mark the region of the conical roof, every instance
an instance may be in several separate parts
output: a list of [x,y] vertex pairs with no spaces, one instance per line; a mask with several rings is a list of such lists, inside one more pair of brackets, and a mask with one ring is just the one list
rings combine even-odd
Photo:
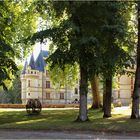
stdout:
[[44,68],[46,65],[45,60],[44,62],[44,57],[47,57],[48,56],[48,52],[47,51],[43,51],[41,50],[37,58],[35,63],[37,71],[38,70],[44,72]]
[[24,68],[22,72],[22,74],[25,74],[27,67],[28,63],[27,62],[27,58],[24,65]]
[[36,70],[43,72],[44,72],[44,69],[46,65],[46,61],[45,63],[44,58],[46,58],[48,55],[48,51],[40,50],[40,52],[35,62],[33,54],[33,52],[30,58],[29,62],[28,64],[27,60],[25,61],[24,68],[22,72],[22,74],[25,74],[27,67],[28,66],[32,67],[31,68],[31,69]]
[[30,69],[34,69],[35,71],[36,67],[34,59],[33,52],[32,54],[29,62],[29,66],[32,68]]

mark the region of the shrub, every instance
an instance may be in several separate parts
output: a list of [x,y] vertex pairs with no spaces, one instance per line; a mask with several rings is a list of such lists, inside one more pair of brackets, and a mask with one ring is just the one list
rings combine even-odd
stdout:
[[114,104],[114,107],[121,107],[122,105],[121,101],[120,100],[116,100],[113,104]]

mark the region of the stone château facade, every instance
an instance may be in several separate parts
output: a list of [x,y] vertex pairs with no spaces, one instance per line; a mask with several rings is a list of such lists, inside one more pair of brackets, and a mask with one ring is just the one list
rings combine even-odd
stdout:
[[22,85],[21,92],[21,96],[22,102],[23,104],[27,103],[28,99],[34,99],[36,98],[40,100],[42,104],[53,103],[72,103],[75,99],[79,99],[78,90],[78,88],[70,89],[63,88],[59,89],[55,89],[50,80],[50,78],[47,69],[47,65],[44,60],[48,55],[48,52],[43,50],[41,50],[36,60],[34,60],[34,58],[33,53],[30,58],[29,63],[26,60],[21,76],[21,87]]

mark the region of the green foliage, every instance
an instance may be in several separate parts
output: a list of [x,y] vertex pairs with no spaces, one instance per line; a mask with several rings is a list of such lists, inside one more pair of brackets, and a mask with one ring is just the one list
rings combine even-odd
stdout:
[[0,90],[0,103],[10,103],[14,104],[17,103],[21,103],[21,84],[20,77],[21,71],[23,67],[19,65],[18,68],[19,69],[16,74],[18,75],[14,76],[12,81],[8,80],[5,80],[4,82],[7,88],[7,89],[6,91],[2,90],[2,87]]
[[16,52],[16,57],[20,58],[18,59],[23,59],[23,57],[31,50],[31,46],[28,42],[28,44],[23,44],[25,43],[21,41],[28,36],[33,34],[36,30],[37,26],[38,13],[37,15],[33,1],[23,0],[19,1],[12,1],[7,2],[8,8],[9,8],[9,12],[11,19],[10,34],[7,34],[10,36],[8,36],[13,47],[15,52]]
[[11,79],[11,75],[14,74],[17,69],[16,65],[13,59],[14,59],[15,55],[15,53],[10,43],[9,38],[8,40],[6,36],[11,24],[12,23],[8,21],[11,19],[8,19],[9,15],[8,14],[8,8],[6,4],[6,2],[2,1],[0,1],[0,16],[1,14],[0,23],[1,28],[0,33],[0,86],[3,86],[4,89],[7,89],[4,82],[5,79],[9,79],[9,80]]
[[[29,38],[33,41],[38,40],[42,42],[45,38],[49,38],[52,42],[51,46],[55,48],[53,53],[49,55],[48,61],[51,65],[51,67],[55,67],[57,65],[64,70],[66,64],[71,65],[76,63],[79,65],[80,73],[80,97],[83,95],[87,95],[88,80],[91,80],[95,74],[101,74],[106,81],[110,81],[110,84],[107,85],[111,87],[111,79],[116,73],[124,72],[124,68],[130,67],[132,62],[131,55],[131,51],[135,48],[132,45],[133,39],[135,39],[135,36],[132,32],[132,24],[128,24],[131,19],[133,12],[133,6],[136,4],[132,2],[127,2],[109,1],[105,2],[89,1],[66,1],[62,2],[54,1],[48,1],[45,5],[49,4],[50,12],[46,6],[45,11],[48,11],[51,18],[51,21],[48,26],[44,30],[33,35],[33,36]],[[83,110],[83,116],[86,116],[86,102],[84,105],[84,100],[80,100],[80,114]],[[110,96],[112,94],[108,92]],[[85,107],[81,107],[82,105]]]
[[[0,33],[0,86],[2,85],[5,90],[6,88],[5,83],[5,79],[11,80],[13,77],[13,75],[16,75],[17,67],[14,60],[23,58],[23,56],[27,54],[27,53],[30,49],[30,45],[28,43],[28,45],[21,42],[20,41],[25,37],[32,34],[35,30],[37,26],[36,26],[37,14],[33,11],[35,11],[35,7],[33,4],[33,2],[29,1],[25,0],[27,1],[0,1],[0,28],[1,26]],[[33,14],[36,15],[36,16],[33,16]]]
[[78,70],[79,70],[77,65],[76,64],[72,66],[70,65],[66,65],[63,71],[58,65],[54,65],[56,66],[52,68],[49,67],[49,75],[53,83],[54,86],[55,84],[55,88],[63,88],[61,87],[65,88],[63,87],[71,88],[75,86],[77,84],[78,80]]
[[49,19],[46,29],[35,34],[30,38],[32,41],[37,40],[42,41],[46,38],[48,38],[54,43],[50,47],[56,48],[53,54],[52,53],[47,61],[52,61],[52,67],[56,65],[56,64],[63,68],[65,64],[72,64],[72,65],[76,62],[82,66],[87,67],[89,78],[96,73],[101,73],[105,76],[108,77],[110,74],[113,75],[116,73],[125,72],[121,70],[123,70],[134,62],[131,58],[131,52],[134,48],[134,40],[136,36],[134,35],[135,28],[132,28],[133,23],[131,19],[134,12],[135,3],[131,2],[88,2],[70,1],[60,2],[54,1],[56,2],[44,2],[43,8],[45,7],[44,11],[48,11],[51,18],[51,22]]
[[[101,37],[102,52],[101,50],[102,56],[102,62],[101,69],[105,69],[107,70],[101,72],[105,77],[109,77],[115,74],[116,73],[124,72],[124,69],[130,67],[134,61],[133,62],[131,56],[132,50],[133,47],[134,50],[134,43],[132,47],[132,43],[133,40],[130,39],[130,35],[131,36],[135,37],[135,35],[131,33],[131,35],[129,29],[132,26],[128,24],[131,19],[131,15],[133,10],[134,9],[130,7],[135,3],[131,3],[127,2],[128,3],[120,2],[107,2],[106,5],[107,9],[106,16],[106,25],[102,26],[101,34],[106,37],[102,38]],[[130,10],[128,13],[128,9]],[[125,50],[124,48],[125,45]]]

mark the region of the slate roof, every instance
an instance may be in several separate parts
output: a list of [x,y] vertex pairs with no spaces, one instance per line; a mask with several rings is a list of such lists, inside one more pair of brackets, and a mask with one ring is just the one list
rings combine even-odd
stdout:
[[25,74],[27,67],[28,63],[27,62],[27,58],[24,65],[24,68],[22,72],[22,74]]
[[36,67],[36,71],[37,70],[44,72],[44,68],[46,65],[45,60],[44,62],[44,57],[47,57],[48,55],[48,53],[44,51],[41,50],[37,58],[35,63]]
[[34,59],[33,52],[32,54],[29,62],[29,67],[30,65],[31,69],[35,70],[36,68],[35,62]]
[[46,62],[44,60],[48,55],[48,51],[40,50],[40,52],[36,60],[34,60],[33,52],[32,54],[29,61],[29,65],[27,62],[27,60],[26,60],[23,71],[22,70],[22,74],[25,74],[25,72],[27,68],[28,65],[29,67],[30,65],[31,69],[36,70],[43,72],[44,72],[44,67],[46,66]]

